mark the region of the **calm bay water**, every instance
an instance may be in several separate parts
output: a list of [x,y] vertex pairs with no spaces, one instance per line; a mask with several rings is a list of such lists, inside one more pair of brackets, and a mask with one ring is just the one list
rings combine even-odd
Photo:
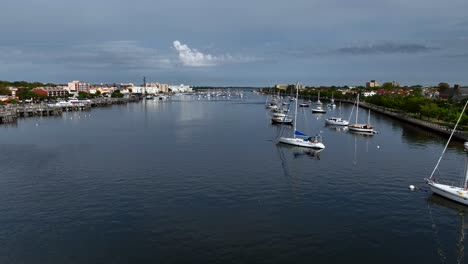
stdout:
[[[431,194],[424,185],[423,178],[429,176],[445,144],[445,138],[376,114],[371,114],[371,121],[381,133],[369,138],[324,126],[325,115],[312,114],[309,109],[300,109],[298,120],[299,130],[308,134],[322,133],[326,149],[318,153],[310,150],[276,145],[274,140],[279,134],[292,135],[292,129],[271,125],[268,112],[264,109],[265,97],[249,93],[244,100],[201,100],[188,96],[178,96],[169,101],[149,101],[107,108],[95,108],[88,112],[69,112],[60,117],[27,118],[19,120],[17,125],[0,127],[0,167],[0,263],[305,263],[341,263],[346,261],[370,263],[422,262],[426,263],[457,262],[465,242],[459,242],[462,221],[467,208]],[[463,172],[464,156],[461,143],[452,143],[439,169],[455,182]],[[343,116],[348,118],[352,106],[343,105]],[[407,187],[411,184],[422,187],[421,191],[410,192]],[[367,119],[367,113],[361,110],[362,120]]]

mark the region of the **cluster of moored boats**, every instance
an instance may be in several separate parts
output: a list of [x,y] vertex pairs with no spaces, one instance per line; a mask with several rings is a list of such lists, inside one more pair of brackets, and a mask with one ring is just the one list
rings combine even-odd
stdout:
[[[301,132],[296,130],[297,112],[298,107],[310,107],[311,101],[305,102],[298,104],[298,90],[296,87],[296,97],[289,97],[289,99],[282,101],[280,96],[273,96],[270,102],[267,103],[266,108],[271,110],[271,121],[273,124],[290,125],[294,125],[294,132],[292,137],[280,137],[277,142],[303,147],[322,149],[325,148],[320,135],[318,135],[311,137]],[[378,133],[370,123],[370,113],[369,111],[368,122],[364,124],[358,123],[359,105],[359,94],[358,94],[350,116],[353,114],[354,108],[356,108],[355,121],[352,125],[348,120],[341,118],[341,104],[340,107],[340,117],[330,117],[325,119],[325,124],[330,125],[347,127],[352,132],[363,133],[369,135],[371,135]],[[315,107],[311,109],[311,113],[325,114],[327,109],[324,109],[323,104],[320,100],[320,94],[319,92],[317,102],[315,103]],[[328,109],[333,109],[337,107],[332,96],[332,98],[327,106]],[[290,115],[290,108],[293,101],[295,107],[294,111],[294,115]]]
[[[297,112],[298,106],[303,107],[309,107],[311,102],[298,104],[298,90],[296,87],[296,97],[290,99],[290,102],[295,102],[294,118],[288,114],[290,103],[286,102],[279,102],[280,97],[275,97],[267,104],[266,108],[272,110],[272,122],[278,124],[294,125],[294,128],[292,137],[280,137],[277,142],[301,147],[319,149],[324,149],[325,147],[319,134],[311,137],[301,132],[296,130]],[[433,192],[449,199],[463,204],[468,206],[468,142],[464,142],[464,146],[466,154],[464,173],[461,185],[456,185],[444,183],[434,177],[442,158],[463,115],[468,105],[467,101],[452,132],[432,173],[425,181]],[[355,108],[356,109],[355,120],[355,124],[350,124],[350,122],[342,117],[330,117],[325,119],[325,124],[330,125],[347,127],[350,132],[365,133],[363,134],[372,135],[377,133],[369,122],[370,112],[369,109],[368,122],[365,124],[358,123],[359,103],[359,93],[355,103],[351,112],[350,119],[352,115]],[[322,104],[319,98],[316,103],[316,107],[311,111],[314,113],[323,113],[327,112],[322,108]],[[333,98],[327,108],[336,108]],[[412,185],[409,187],[414,190],[416,187]],[[340,106],[340,116],[341,116],[341,104]]]

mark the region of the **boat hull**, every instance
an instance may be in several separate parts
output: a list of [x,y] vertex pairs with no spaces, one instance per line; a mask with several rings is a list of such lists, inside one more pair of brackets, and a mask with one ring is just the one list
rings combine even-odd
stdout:
[[325,119],[325,123],[329,125],[346,126],[347,126],[349,125],[349,121],[344,120],[339,118],[328,118],[330,119]]
[[311,148],[319,149],[323,149],[325,148],[324,144],[320,142],[316,142],[304,141],[304,139],[300,138],[291,138],[281,137],[278,142],[291,145],[296,146]]
[[312,109],[312,113],[326,113],[326,110],[322,109]]
[[458,187],[441,184],[430,181],[426,182],[430,187],[433,193],[434,193],[449,199],[453,201],[455,201],[465,205],[468,205],[468,191],[462,188]]
[[358,124],[354,125],[349,125],[348,128],[351,132],[358,132],[365,133],[374,134],[376,133],[373,128],[368,126],[369,125],[363,125]]
[[292,125],[293,123],[293,119],[291,118],[282,118],[284,117],[276,118],[275,117],[271,119],[272,123],[275,124],[283,124]]

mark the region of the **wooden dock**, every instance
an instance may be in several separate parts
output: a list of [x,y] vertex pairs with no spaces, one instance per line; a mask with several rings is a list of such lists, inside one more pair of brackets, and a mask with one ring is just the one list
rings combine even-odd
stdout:
[[17,117],[24,117],[43,116],[54,116],[61,115],[62,111],[62,109],[60,108],[47,106],[47,105],[30,105],[26,106],[17,107],[15,111],[16,111]]
[[17,120],[17,115],[15,111],[8,109],[0,111],[0,124],[6,124],[15,123]]
[[57,104],[52,105],[46,104],[37,104],[15,105],[11,104],[0,108],[0,124],[16,123],[17,119],[20,118],[40,116],[60,116],[63,112],[78,111],[90,111],[92,107],[107,107],[116,104],[125,104],[131,102],[138,102],[142,99],[138,97],[134,97],[130,98],[98,98],[91,101],[92,102]]

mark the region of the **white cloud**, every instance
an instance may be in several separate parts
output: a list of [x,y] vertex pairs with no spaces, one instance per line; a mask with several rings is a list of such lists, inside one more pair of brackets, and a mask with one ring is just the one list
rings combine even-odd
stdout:
[[252,57],[240,56],[233,56],[229,54],[219,55],[217,56],[209,54],[205,54],[195,49],[191,48],[177,40],[176,39],[173,43],[174,48],[177,50],[180,62],[185,66],[198,67],[202,67],[213,66],[221,64],[234,63],[240,63],[256,61],[256,59]]

